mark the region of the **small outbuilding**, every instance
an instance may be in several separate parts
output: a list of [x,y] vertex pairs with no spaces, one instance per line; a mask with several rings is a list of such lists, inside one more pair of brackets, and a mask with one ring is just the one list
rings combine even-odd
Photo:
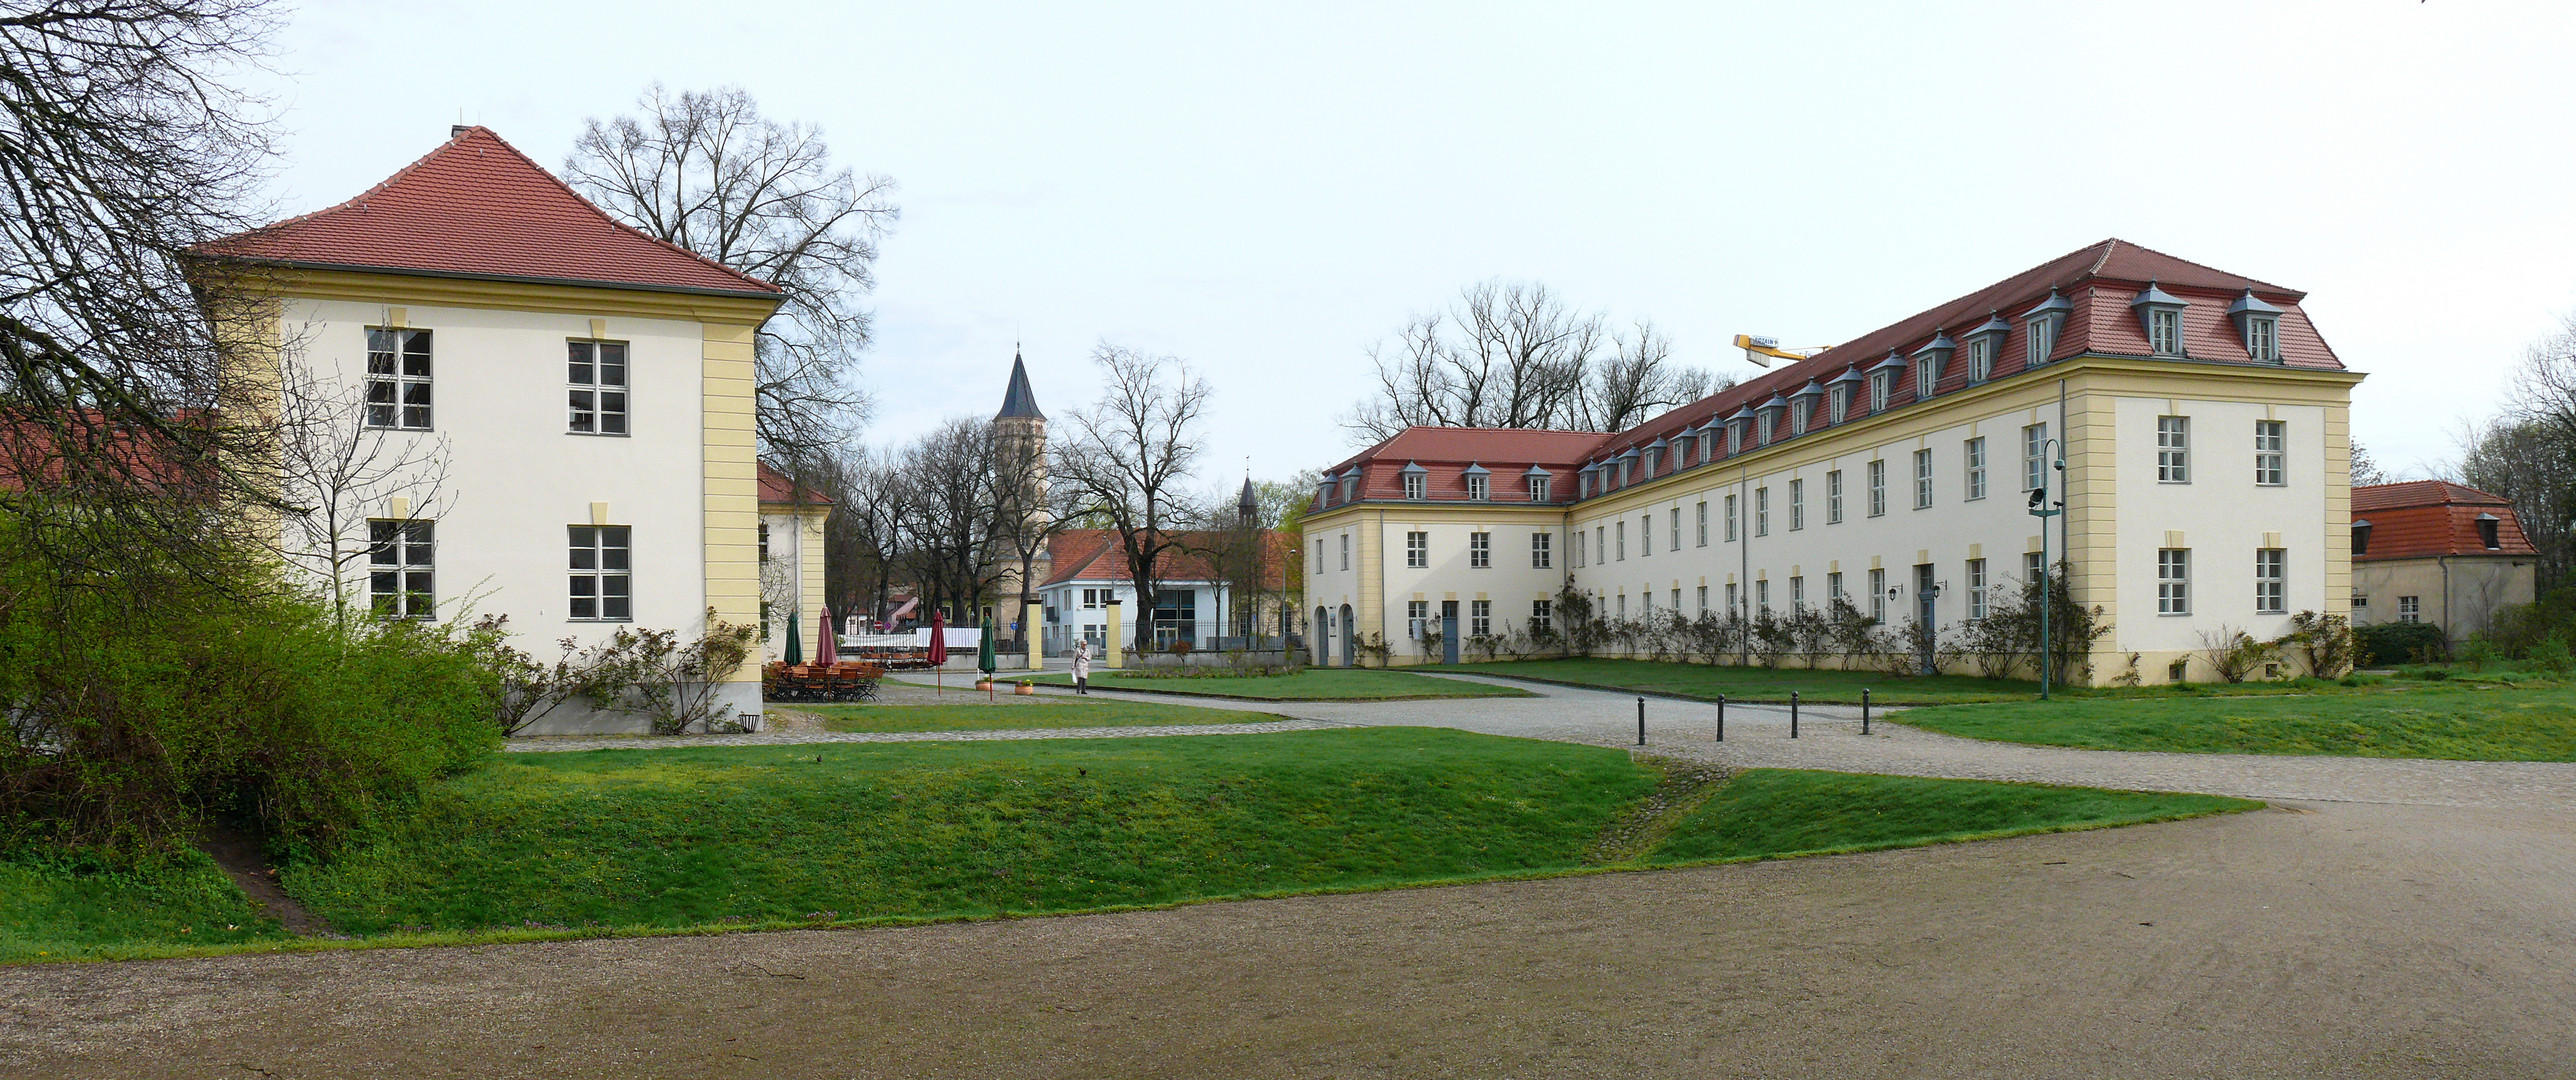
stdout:
[[2531,603],[2535,598],[2537,552],[2524,533],[2509,501],[2501,496],[2446,481],[2428,480],[2352,488],[2352,621],[2356,626],[2411,621],[2438,625],[2455,645],[2471,634],[2488,629],[2497,611],[2506,605]]

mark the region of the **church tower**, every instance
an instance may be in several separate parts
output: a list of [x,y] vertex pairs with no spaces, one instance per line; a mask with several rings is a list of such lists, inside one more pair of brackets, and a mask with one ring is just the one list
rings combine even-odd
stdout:
[[[1037,406],[1022,356],[1016,351],[1002,407],[992,420],[1001,466],[1023,477],[1019,534],[1003,536],[1002,556],[1006,561],[994,594],[1001,610],[1015,613],[1021,610],[1024,581],[1031,591],[1051,575],[1051,559],[1043,546],[1036,547],[1024,566],[1020,549],[1022,536],[1033,539],[1045,536],[1051,521],[1047,506],[1047,418]],[[1023,627],[1023,633],[1033,633],[1039,628]],[[1005,625],[1017,615],[1003,615]]]

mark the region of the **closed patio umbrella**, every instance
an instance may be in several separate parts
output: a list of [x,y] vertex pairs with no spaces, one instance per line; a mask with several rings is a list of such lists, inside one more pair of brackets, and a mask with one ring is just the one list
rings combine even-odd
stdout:
[[787,639],[784,652],[784,662],[792,667],[804,663],[798,623],[792,616],[787,622]]
[[944,612],[934,607],[932,611],[928,658],[935,671],[935,687],[937,692],[944,692],[944,665],[949,657],[945,639]]
[[815,653],[815,662],[820,665],[833,665],[838,663],[837,644],[831,612],[826,604],[821,611]]
[[991,680],[996,668],[996,650],[995,629],[993,623],[988,620],[982,624],[978,652],[978,666],[984,677],[989,699],[993,693]]

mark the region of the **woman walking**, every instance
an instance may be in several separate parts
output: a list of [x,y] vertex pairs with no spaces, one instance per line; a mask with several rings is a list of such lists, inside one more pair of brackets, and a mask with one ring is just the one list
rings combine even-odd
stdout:
[[1090,673],[1091,661],[1091,641],[1086,637],[1079,640],[1072,659],[1072,675],[1077,694],[1087,695],[1087,681]]

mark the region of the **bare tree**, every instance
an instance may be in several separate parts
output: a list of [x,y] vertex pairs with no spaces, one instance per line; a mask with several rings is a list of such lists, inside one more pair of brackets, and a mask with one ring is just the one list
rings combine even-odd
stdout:
[[1378,440],[1413,425],[1611,430],[1709,392],[1718,383],[1705,371],[1675,367],[1670,360],[1670,340],[1645,319],[1623,334],[1610,331],[1605,316],[1574,310],[1544,285],[1491,280],[1467,286],[1446,309],[1413,317],[1391,341],[1370,348],[1379,383],[1375,398],[1361,403],[1345,424],[1364,440]]
[[[275,441],[279,500],[285,508],[279,539],[281,553],[318,574],[338,619],[345,625],[354,602],[352,577],[383,558],[387,569],[362,572],[394,575],[387,589],[367,591],[386,595],[390,609],[376,613],[404,617],[430,617],[437,594],[415,588],[402,570],[401,554],[408,546],[432,544],[450,454],[447,437],[367,425],[363,386],[327,383],[297,360],[287,360],[280,375]],[[384,509],[397,498],[406,505],[399,514]]]
[[1092,357],[1108,382],[1097,402],[1072,414],[1068,427],[1071,437],[1059,448],[1053,473],[1084,512],[1106,519],[1117,536],[1139,607],[1135,614],[1136,648],[1147,649],[1153,640],[1151,622],[1159,560],[1181,542],[1174,530],[1200,515],[1187,488],[1204,448],[1200,426],[1211,390],[1177,357],[1149,355],[1103,342]]
[[651,235],[781,288],[787,296],[778,316],[763,327],[756,348],[757,431],[765,453],[779,457],[837,444],[865,414],[868,400],[852,380],[858,354],[870,343],[872,316],[861,299],[872,290],[877,244],[899,215],[890,178],[834,166],[819,127],[764,119],[751,95],[737,87],[672,94],[656,83],[637,101],[641,115],[588,121],[564,167],[568,183],[609,212]]
[[251,198],[272,155],[264,103],[225,82],[225,76],[265,58],[276,23],[266,0],[59,0],[13,6],[0,16],[0,404],[11,451],[27,457],[0,505],[31,530],[28,539],[61,567],[100,566],[136,548],[88,541],[99,529],[117,527],[129,542],[160,548],[207,539],[206,529],[242,518],[198,513],[206,501],[119,497],[181,480],[203,489],[229,487],[227,429],[205,410],[216,402],[227,321],[211,318],[196,288],[215,298],[257,270],[209,262],[201,245],[251,228],[262,214]]
[[907,528],[902,545],[907,566],[919,580],[927,600],[956,606],[961,626],[980,619],[983,605],[998,582],[1003,561],[998,545],[997,511],[990,478],[999,442],[990,424],[976,417],[952,419],[911,445],[900,456]]
[[845,612],[864,606],[871,621],[883,616],[909,528],[908,511],[911,505],[902,474],[890,454],[863,448],[837,450],[818,456],[813,467],[818,483],[835,502],[825,527],[825,571],[827,595],[837,598]]
[[2557,426],[2538,420],[2500,419],[2465,427],[2458,436],[2462,453],[2456,473],[2462,483],[2509,499],[2524,534],[2538,550],[2537,579],[2542,592],[2568,581],[2576,564],[2576,504],[2576,444]]

